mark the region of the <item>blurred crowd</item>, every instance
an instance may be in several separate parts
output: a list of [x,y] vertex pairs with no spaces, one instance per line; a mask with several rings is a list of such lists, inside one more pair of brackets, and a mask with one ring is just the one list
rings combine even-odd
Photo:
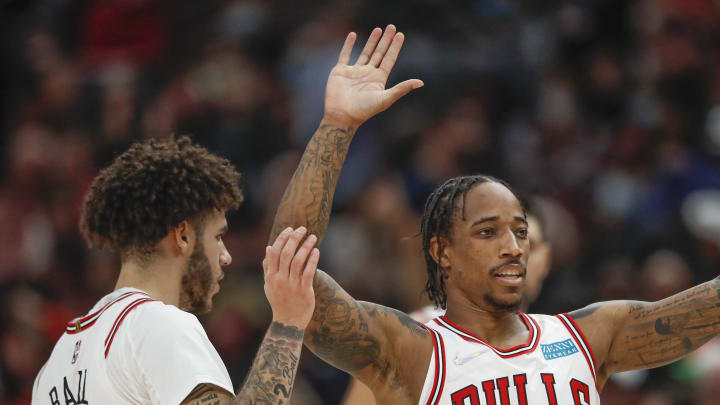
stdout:
[[[68,320],[85,312],[114,286],[120,263],[111,252],[87,249],[76,227],[82,198],[96,172],[135,140],[172,133],[188,134],[210,150],[226,156],[243,172],[244,206],[228,218],[231,229],[226,241],[233,258],[211,313],[200,318],[229,370],[236,388],[242,383],[271,315],[262,287],[261,261],[277,203],[309,139],[322,117],[324,85],[347,32],[358,31],[361,44],[373,27],[394,23],[408,38],[389,83],[420,77],[426,85],[362,127],[355,137],[337,191],[334,212],[321,255],[321,266],[355,297],[410,311],[428,303],[420,293],[426,277],[417,233],[424,199],[444,179],[463,174],[487,173],[504,179],[538,203],[553,250],[553,269],[531,312],[563,313],[602,299],[656,300],[717,276],[720,262],[720,4],[714,0],[590,0],[586,1],[432,0],[362,1],[254,0],[0,0],[0,304],[0,404],[28,404],[32,382]],[[604,405],[720,404],[720,341],[713,341],[689,358],[661,369],[620,374],[610,379],[602,395]],[[337,404],[349,377],[304,352],[293,397],[293,404]]]

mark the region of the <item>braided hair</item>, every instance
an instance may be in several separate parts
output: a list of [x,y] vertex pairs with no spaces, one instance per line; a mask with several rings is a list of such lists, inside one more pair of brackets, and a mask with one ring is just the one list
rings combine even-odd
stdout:
[[[506,187],[517,197],[515,193],[507,183],[502,180],[486,175],[473,175],[471,176],[460,176],[448,180],[432,192],[426,201],[421,224],[421,231],[423,249],[428,277],[424,291],[436,307],[446,309],[447,293],[445,287],[445,281],[447,277],[447,271],[432,257],[430,247],[432,238],[437,236],[438,250],[438,255],[444,250],[443,239],[449,239],[455,213],[460,208],[460,218],[465,218],[465,199],[467,194],[475,185],[487,183],[498,183]],[[458,197],[461,197],[461,203],[457,204]]]

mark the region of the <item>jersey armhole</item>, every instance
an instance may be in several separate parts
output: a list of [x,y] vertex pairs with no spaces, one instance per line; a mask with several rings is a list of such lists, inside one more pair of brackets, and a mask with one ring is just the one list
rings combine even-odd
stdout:
[[430,366],[434,368],[434,374],[433,385],[429,393],[427,400],[424,405],[436,405],[440,403],[446,375],[446,358],[444,342],[440,333],[422,324],[420,325],[427,330],[431,334],[433,346],[433,353]]
[[557,314],[556,316],[566,328],[569,332],[571,336],[578,346],[583,354],[585,358],[595,383],[596,389],[599,392],[597,379],[595,358],[591,347],[585,336],[572,317],[572,316],[567,313]]

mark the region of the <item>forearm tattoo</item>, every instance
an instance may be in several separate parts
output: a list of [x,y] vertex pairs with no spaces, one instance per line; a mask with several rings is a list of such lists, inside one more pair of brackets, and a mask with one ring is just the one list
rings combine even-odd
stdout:
[[268,330],[254,361],[253,365],[240,391],[234,398],[229,392],[212,384],[200,384],[190,393],[182,405],[282,405],[289,404],[301,350],[304,331],[293,326],[288,326],[274,321]]
[[624,333],[620,341],[625,348],[614,361],[632,369],[657,367],[683,357],[701,346],[713,337],[720,333],[720,278],[712,280],[661,301],[649,304],[641,303],[630,303],[627,308],[628,314],[627,327],[623,328]]
[[283,229],[290,227],[296,228],[302,225],[308,229],[308,234],[315,234],[318,238],[318,247],[323,238],[327,227],[332,206],[332,202],[337,181],[355,130],[353,127],[343,128],[323,124],[318,129],[307,146],[299,164],[284,194],[277,210],[269,240],[271,244]]
[[295,378],[303,340],[304,330],[273,321],[256,356],[252,367],[245,381],[241,390],[237,395],[237,403],[258,405],[262,404],[273,405],[289,404],[289,402]]

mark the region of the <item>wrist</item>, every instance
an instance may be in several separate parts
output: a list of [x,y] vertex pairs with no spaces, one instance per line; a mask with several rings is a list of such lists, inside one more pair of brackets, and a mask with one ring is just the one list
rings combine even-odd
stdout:
[[270,326],[268,330],[268,334],[278,337],[282,337],[287,338],[298,340],[302,340],[304,335],[305,328],[297,325],[292,322],[282,321],[273,318]]
[[353,133],[353,134],[362,123],[352,119],[348,116],[341,114],[337,114],[330,112],[325,112],[325,113],[321,122],[321,125],[333,126],[344,130]]

